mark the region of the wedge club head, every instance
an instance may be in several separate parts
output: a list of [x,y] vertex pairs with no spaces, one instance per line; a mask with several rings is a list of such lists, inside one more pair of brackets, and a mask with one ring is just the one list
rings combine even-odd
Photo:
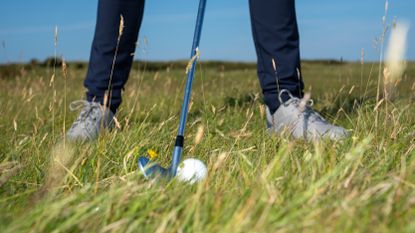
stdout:
[[145,178],[149,179],[161,177],[169,178],[171,177],[169,169],[164,168],[159,165],[155,163],[152,163],[149,158],[144,156],[140,156],[138,160],[138,168],[139,166],[141,172],[145,177]]

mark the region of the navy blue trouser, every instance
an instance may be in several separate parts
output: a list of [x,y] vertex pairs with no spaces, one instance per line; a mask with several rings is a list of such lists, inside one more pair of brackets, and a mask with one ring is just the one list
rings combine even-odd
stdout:
[[[97,22],[92,46],[88,71],[84,84],[87,89],[87,100],[104,103],[105,93],[110,93],[109,107],[115,113],[122,100],[121,93],[128,78],[133,60],[133,56],[144,10],[144,0],[99,0]],[[258,75],[264,98],[265,104],[270,108],[271,112],[275,112],[279,106],[278,94],[280,89],[288,89],[295,96],[301,97],[303,86],[300,69],[299,39],[294,0],[249,0],[252,30],[257,56]],[[120,15],[124,16],[125,27],[119,45],[115,65],[113,66],[114,57],[117,46],[117,40],[119,32]],[[277,64],[275,72],[272,60]]]

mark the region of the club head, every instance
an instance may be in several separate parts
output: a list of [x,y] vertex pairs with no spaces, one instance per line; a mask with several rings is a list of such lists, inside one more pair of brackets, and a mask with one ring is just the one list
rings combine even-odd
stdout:
[[140,156],[138,160],[138,167],[139,167],[142,174],[148,179],[150,179],[160,177],[170,178],[170,174],[169,169],[164,168],[157,164],[150,161],[150,159],[144,156]]

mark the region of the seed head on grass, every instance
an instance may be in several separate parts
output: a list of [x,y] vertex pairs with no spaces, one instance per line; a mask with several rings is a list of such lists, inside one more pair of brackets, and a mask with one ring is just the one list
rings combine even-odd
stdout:
[[36,198],[41,198],[45,196],[53,196],[61,185],[63,184],[67,175],[70,174],[79,182],[79,180],[74,176],[70,170],[70,167],[74,157],[75,149],[72,144],[61,141],[57,145],[53,147],[50,156],[50,162],[48,170],[47,169],[46,179],[43,187],[38,194]]
[[265,113],[265,105],[264,104],[260,104],[259,106],[259,110],[261,118],[262,119],[264,119]]
[[120,37],[123,33],[125,25],[124,24],[124,19],[123,15],[120,15],[120,20],[119,31],[119,35]]
[[16,119],[13,119],[13,127],[14,131],[17,131],[17,123]]
[[197,130],[196,135],[194,141],[195,145],[199,144],[202,140],[204,133],[204,126],[202,125],[200,125]]
[[229,157],[229,153],[223,152],[219,154],[215,160],[217,160],[213,163],[213,160],[212,162],[213,164],[212,171],[215,171],[219,169],[223,164],[225,160]]
[[200,57],[200,53],[198,47],[197,47],[195,51],[195,55],[190,59],[186,67],[186,74],[188,74],[188,73],[192,67],[193,64],[196,59],[197,61]]
[[278,93],[280,93],[281,89],[280,91],[279,78],[279,77],[277,69],[277,64],[275,60],[273,58],[272,61],[271,59],[272,63],[274,74],[276,81]]
[[303,112],[304,112],[307,106],[307,104],[308,106],[311,102],[312,104],[311,95],[308,91],[301,100],[299,106],[300,111]]
[[389,99],[393,96],[394,87],[401,79],[403,75],[406,68],[406,64],[404,60],[405,53],[407,45],[407,37],[409,26],[405,23],[396,23],[391,31],[390,39],[388,45],[386,55],[386,65],[383,71],[384,79],[385,96]]

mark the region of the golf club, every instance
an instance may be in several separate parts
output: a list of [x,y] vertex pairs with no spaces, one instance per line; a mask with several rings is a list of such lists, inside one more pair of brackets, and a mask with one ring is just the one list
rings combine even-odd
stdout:
[[191,54],[190,58],[192,62],[191,66],[187,73],[186,87],[185,88],[184,98],[181,111],[180,122],[177,136],[175,142],[174,150],[172,156],[172,160],[170,168],[164,168],[156,163],[152,163],[148,157],[144,156],[139,157],[138,161],[138,165],[141,171],[146,178],[150,178],[154,177],[159,176],[170,178],[176,176],[178,166],[180,162],[184,143],[184,132],[187,118],[188,110],[190,99],[193,80],[197,61],[198,60],[193,57],[197,56],[203,22],[206,3],[206,0],[200,0],[199,5],[198,12],[192,46]]

